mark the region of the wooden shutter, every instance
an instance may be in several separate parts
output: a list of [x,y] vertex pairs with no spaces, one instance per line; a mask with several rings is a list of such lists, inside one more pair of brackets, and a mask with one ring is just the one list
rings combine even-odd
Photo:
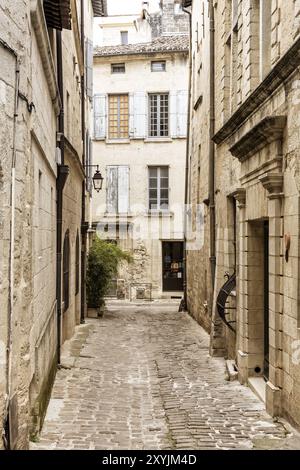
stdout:
[[180,137],[186,137],[187,135],[187,120],[188,98],[188,93],[186,90],[182,90],[177,92],[177,136]]
[[177,91],[171,91],[169,97],[169,113],[170,121],[169,125],[170,131],[170,135],[173,139],[177,137]]
[[86,91],[87,95],[91,100],[93,96],[93,42],[87,39],[86,44]]
[[136,92],[133,97],[133,118],[134,138],[145,138],[147,134],[147,96],[145,92]]
[[96,94],[98,95],[94,95],[94,138],[97,139],[104,139],[106,136],[106,128],[107,102],[107,98],[105,94]]
[[107,185],[106,183],[107,191],[107,212],[110,213],[117,213],[118,207],[118,167],[114,166],[108,166],[107,169]]
[[127,213],[129,210],[129,167],[127,166],[119,166],[118,169],[118,212],[121,213]]

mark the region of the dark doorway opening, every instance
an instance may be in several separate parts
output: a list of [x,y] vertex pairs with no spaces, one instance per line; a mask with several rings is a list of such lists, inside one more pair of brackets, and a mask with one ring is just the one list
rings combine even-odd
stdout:
[[183,242],[162,242],[162,265],[163,287],[163,291],[168,291],[172,292],[177,291],[183,291]]

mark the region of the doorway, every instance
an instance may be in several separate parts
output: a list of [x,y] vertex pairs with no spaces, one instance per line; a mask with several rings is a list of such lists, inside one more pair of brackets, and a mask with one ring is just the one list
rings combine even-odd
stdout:
[[268,381],[269,377],[269,222],[264,220],[264,359],[263,374],[266,381]]
[[248,353],[255,358],[249,372],[249,376],[259,376],[268,382],[269,376],[269,358],[270,354],[269,345],[269,220],[250,221],[248,225],[247,248],[247,283],[246,296],[248,332]]
[[183,291],[183,242],[172,242],[162,241],[162,267],[163,289],[164,292],[168,291],[172,292],[179,291]]

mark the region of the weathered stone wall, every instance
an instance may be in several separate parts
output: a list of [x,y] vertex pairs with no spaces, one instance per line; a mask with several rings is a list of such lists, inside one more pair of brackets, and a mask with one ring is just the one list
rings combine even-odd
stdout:
[[[271,92],[266,91],[263,98],[256,93],[257,86],[264,82],[267,91],[273,79],[263,82],[266,75],[281,61],[281,68],[274,80],[287,68],[294,55],[286,55],[288,50],[299,37],[299,4],[295,1],[282,2],[278,0],[263,3],[256,1],[250,2],[238,1],[235,15],[230,10],[231,3],[220,0],[215,5],[215,78],[216,130],[225,133],[228,120],[234,113],[236,123],[223,138],[219,132],[217,138],[215,167],[216,213],[216,248],[217,254],[216,283],[212,316],[211,353],[236,358],[241,382],[247,383],[251,376],[262,377],[264,366],[264,308],[267,288],[263,270],[263,259],[266,248],[263,244],[263,221],[268,220],[269,228],[268,251],[269,273],[268,277],[269,364],[268,381],[266,387],[266,408],[273,415],[283,414],[299,424],[300,418],[298,397],[300,392],[299,370],[299,246],[298,242],[299,218],[299,170],[296,156],[299,151],[299,123],[297,117],[299,113],[299,78],[296,66],[283,83],[279,82]],[[236,299],[230,301],[236,303],[236,335],[231,334],[221,322],[214,308],[217,295],[224,281],[224,272],[237,273]],[[203,34],[198,47],[200,16],[204,2],[193,1],[193,88],[196,88],[197,79],[202,70],[208,71],[209,56],[202,51],[209,40],[208,26],[209,22],[208,13],[205,9]],[[203,78],[203,98],[197,112],[193,112],[191,127],[191,149],[200,138],[201,148],[207,144],[207,131],[199,138],[199,129],[205,122],[204,116],[210,114],[207,98],[209,93],[208,82]],[[196,256],[201,257],[199,253],[188,257],[189,293],[190,308],[194,316],[197,292],[196,277],[202,276],[203,268],[197,266]],[[268,139],[264,130],[264,119],[269,117],[286,116],[286,124],[279,129],[269,120]],[[192,195],[206,187],[201,182],[199,190],[194,161],[192,157],[190,191]],[[250,97],[257,104],[252,113],[242,117],[243,103]],[[286,248],[285,241],[291,239],[288,261],[285,252]],[[265,15],[262,30],[260,25],[261,15]],[[207,246],[205,260],[210,255]],[[258,144],[257,138],[259,134],[263,137]],[[236,216],[234,225],[234,204]],[[235,245],[234,240],[235,225],[236,229]],[[200,73],[198,67],[201,62]]]
[[[57,174],[56,147],[57,116],[59,109],[57,97],[55,32],[49,31],[49,43],[47,29],[42,15],[38,15],[41,2],[21,1],[1,1],[0,12],[0,174],[0,301],[2,313],[0,323],[0,433],[6,421],[7,393],[12,401],[12,446],[26,450],[30,433],[34,437],[41,427],[56,370],[57,327],[56,306],[56,178]],[[83,174],[80,161],[82,150],[81,127],[81,98],[78,47],[74,31],[68,32],[63,31],[64,74],[65,84],[69,94],[68,139],[80,158],[69,160],[71,174],[66,191],[65,216],[64,224],[71,227],[71,287],[73,316],[72,325],[66,336],[72,335],[74,321],[79,321],[80,295],[73,301],[75,285],[74,233],[80,232],[81,212],[81,194]],[[15,196],[12,192],[13,175],[12,169],[14,134],[15,138]],[[11,201],[15,201],[14,218],[14,236],[11,240],[10,225],[12,220]],[[17,83],[19,92],[16,122],[14,123],[14,100]],[[88,31],[91,38],[92,19],[88,18]],[[12,263],[9,258],[12,240],[14,244]],[[87,123],[89,119],[90,105],[87,103]],[[12,265],[12,285],[8,282]],[[17,62],[19,71],[19,83],[16,79]],[[88,12],[92,17],[92,8],[89,2]],[[9,362],[6,352],[9,347]],[[12,295],[12,305],[8,302]]]
[[[202,5],[194,9],[192,20],[193,37],[191,54],[192,60],[191,118],[189,153],[189,201],[192,211],[192,225],[193,231],[197,231],[196,220],[197,211],[200,210],[203,214],[201,225],[203,232],[203,239],[200,246],[192,245],[187,254],[187,266],[188,308],[191,315],[209,332],[211,325],[211,273],[209,259],[210,246],[209,213],[207,202],[209,194],[208,177],[209,127],[209,56],[208,23],[203,27]],[[207,18],[207,2],[205,2],[205,14]]]
[[149,22],[151,27],[152,33],[152,38],[156,38],[162,35],[175,34],[188,34],[189,30],[189,22],[187,14],[181,10],[177,10],[175,5],[179,3],[172,0],[162,0],[161,5],[161,10],[158,12],[150,15]]

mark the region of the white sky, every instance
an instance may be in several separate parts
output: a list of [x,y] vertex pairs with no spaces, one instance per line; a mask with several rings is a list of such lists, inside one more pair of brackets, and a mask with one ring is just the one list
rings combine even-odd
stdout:
[[[141,12],[142,8],[142,0],[108,0],[108,15],[118,15],[137,14]],[[150,5],[149,12],[157,11],[158,9],[159,0],[149,0]]]

